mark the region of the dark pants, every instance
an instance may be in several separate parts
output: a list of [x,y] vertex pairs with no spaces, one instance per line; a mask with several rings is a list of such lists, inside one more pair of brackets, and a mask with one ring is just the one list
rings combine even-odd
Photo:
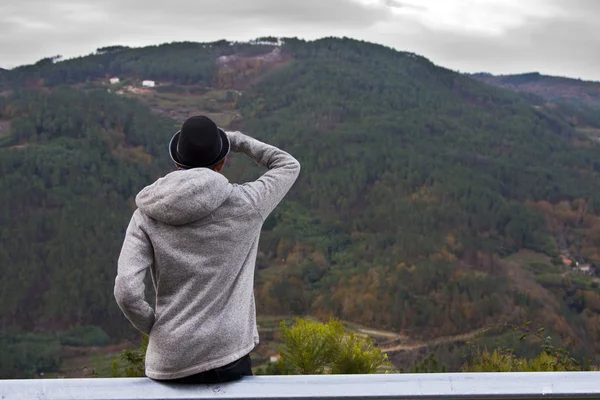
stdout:
[[249,354],[227,365],[203,372],[193,375],[168,381],[168,382],[179,383],[202,384],[220,383],[233,381],[241,379],[244,376],[249,376],[253,375],[251,367],[251,359]]

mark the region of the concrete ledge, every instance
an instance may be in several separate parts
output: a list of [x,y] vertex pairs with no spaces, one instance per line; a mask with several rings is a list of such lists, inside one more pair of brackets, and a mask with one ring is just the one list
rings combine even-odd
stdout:
[[182,385],[160,383],[144,378],[9,380],[0,380],[0,400],[43,399],[61,400],[66,399],[88,400],[177,399],[342,399],[515,399],[535,399],[558,398],[581,399],[600,399],[600,372],[542,372],[538,373],[461,373],[427,374],[351,375],[289,376],[262,376],[248,377],[238,382],[216,385]]

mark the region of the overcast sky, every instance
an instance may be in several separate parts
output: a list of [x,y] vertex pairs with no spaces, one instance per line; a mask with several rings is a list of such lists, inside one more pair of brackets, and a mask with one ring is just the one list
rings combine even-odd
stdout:
[[166,0],[0,0],[0,66],[6,68],[34,62],[41,58],[58,54],[68,57],[89,54],[99,47],[117,44],[137,46],[177,41],[247,40],[262,36],[294,36],[308,40],[328,36],[345,36],[374,42],[423,55],[439,65],[463,72],[515,73],[537,71],[548,74],[600,81],[600,0]]

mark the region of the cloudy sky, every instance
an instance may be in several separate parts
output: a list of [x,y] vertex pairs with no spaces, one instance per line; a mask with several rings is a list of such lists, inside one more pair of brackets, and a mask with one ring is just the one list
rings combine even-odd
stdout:
[[116,44],[137,46],[176,41],[248,40],[261,36],[294,36],[308,40],[328,36],[345,36],[374,42],[423,55],[437,64],[463,72],[512,73],[538,71],[548,74],[600,81],[600,0],[217,0],[0,0],[0,66],[6,68],[33,62],[41,58],[58,54],[68,57],[89,54],[99,47]]

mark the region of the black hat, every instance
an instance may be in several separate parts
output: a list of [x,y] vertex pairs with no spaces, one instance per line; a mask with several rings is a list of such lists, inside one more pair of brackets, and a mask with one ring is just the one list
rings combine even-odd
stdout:
[[205,116],[195,116],[186,120],[183,124],[181,128],[172,138],[169,145],[169,151],[172,161],[180,168],[187,169],[204,167],[209,168],[215,167],[228,155],[230,148],[230,143],[224,131],[218,127],[212,120]]

